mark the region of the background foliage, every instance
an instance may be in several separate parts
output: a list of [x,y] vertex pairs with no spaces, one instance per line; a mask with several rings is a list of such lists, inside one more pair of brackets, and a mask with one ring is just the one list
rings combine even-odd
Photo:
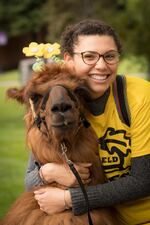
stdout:
[[[89,18],[100,19],[104,20],[116,28],[120,36],[123,43],[126,56],[133,55],[144,56],[148,63],[150,65],[150,48],[149,42],[150,38],[150,22],[149,18],[150,6],[150,1],[148,0],[102,0],[62,0],[42,0],[8,0],[6,5],[6,0],[0,0],[0,30],[6,32],[8,36],[13,36],[25,33],[30,31],[34,33],[38,32],[42,27],[46,27],[47,31],[47,40],[52,42],[60,39],[60,34],[68,24],[73,23],[85,18]],[[150,72],[150,66],[147,67]]]
[[7,4],[5,0],[0,0],[0,27],[1,31],[4,31],[10,38],[10,36],[14,36],[25,33],[29,31],[36,32],[45,24],[45,18],[42,14],[42,8],[46,1],[47,0],[35,0],[37,1],[31,0],[7,0]]

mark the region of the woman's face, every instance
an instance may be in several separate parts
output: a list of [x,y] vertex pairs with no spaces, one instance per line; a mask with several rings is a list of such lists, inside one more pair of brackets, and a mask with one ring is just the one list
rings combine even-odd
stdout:
[[[114,81],[116,76],[118,65],[118,63],[111,65],[106,62],[105,61],[103,57],[100,57],[98,61],[94,64],[90,65],[88,65],[84,62],[81,54],[75,54],[72,56],[68,55],[70,54],[65,53],[64,58],[65,62],[74,69],[75,72],[77,76],[82,76],[86,77],[86,81],[89,89],[91,93],[91,97],[94,99],[99,97],[103,95],[105,91],[109,88],[110,84]],[[111,36],[103,35],[84,35],[78,37],[78,41],[74,46],[74,53],[77,53],[93,51],[98,53],[102,55],[108,52],[113,51],[117,51],[117,47],[114,40]],[[108,61],[111,56],[108,55]],[[90,55],[88,56],[86,57],[90,57]]]

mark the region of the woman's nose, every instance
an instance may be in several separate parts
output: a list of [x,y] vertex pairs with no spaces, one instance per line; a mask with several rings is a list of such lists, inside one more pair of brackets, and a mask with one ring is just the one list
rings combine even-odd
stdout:
[[100,67],[100,69],[103,68],[107,68],[108,66],[103,57],[101,56],[95,65],[95,68],[99,69]]

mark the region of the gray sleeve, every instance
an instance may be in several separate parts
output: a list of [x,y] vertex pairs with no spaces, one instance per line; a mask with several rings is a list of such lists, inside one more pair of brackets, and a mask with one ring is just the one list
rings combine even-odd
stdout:
[[38,163],[35,159],[33,155],[34,154],[30,154],[30,155],[27,168],[25,176],[25,184],[26,190],[31,190],[32,188],[36,186],[43,185],[42,179],[40,177],[39,172],[40,164],[38,164]]
[[[100,184],[95,186],[91,186],[87,188],[87,192],[91,209],[102,207],[106,207],[111,206],[140,198],[150,195],[150,155],[145,155],[147,156],[137,157],[132,159],[131,164],[131,170],[130,175],[121,178],[104,184]],[[82,193],[80,189],[81,188],[70,188],[71,198],[72,198],[73,210],[74,214],[77,215],[85,213],[86,209],[85,205],[85,201]]]

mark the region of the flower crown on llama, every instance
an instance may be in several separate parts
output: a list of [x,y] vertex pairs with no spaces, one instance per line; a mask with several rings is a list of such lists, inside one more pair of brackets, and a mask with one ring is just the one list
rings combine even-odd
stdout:
[[29,47],[24,47],[22,51],[28,57],[32,57],[32,56],[36,57],[36,61],[33,65],[32,67],[33,71],[37,72],[42,70],[42,68],[44,65],[45,64],[44,59],[51,59],[53,61],[58,62],[62,62],[62,60],[55,55],[60,55],[60,45],[57,43],[52,44],[48,43],[44,44],[43,43],[39,44],[35,42],[31,42],[29,45]]

